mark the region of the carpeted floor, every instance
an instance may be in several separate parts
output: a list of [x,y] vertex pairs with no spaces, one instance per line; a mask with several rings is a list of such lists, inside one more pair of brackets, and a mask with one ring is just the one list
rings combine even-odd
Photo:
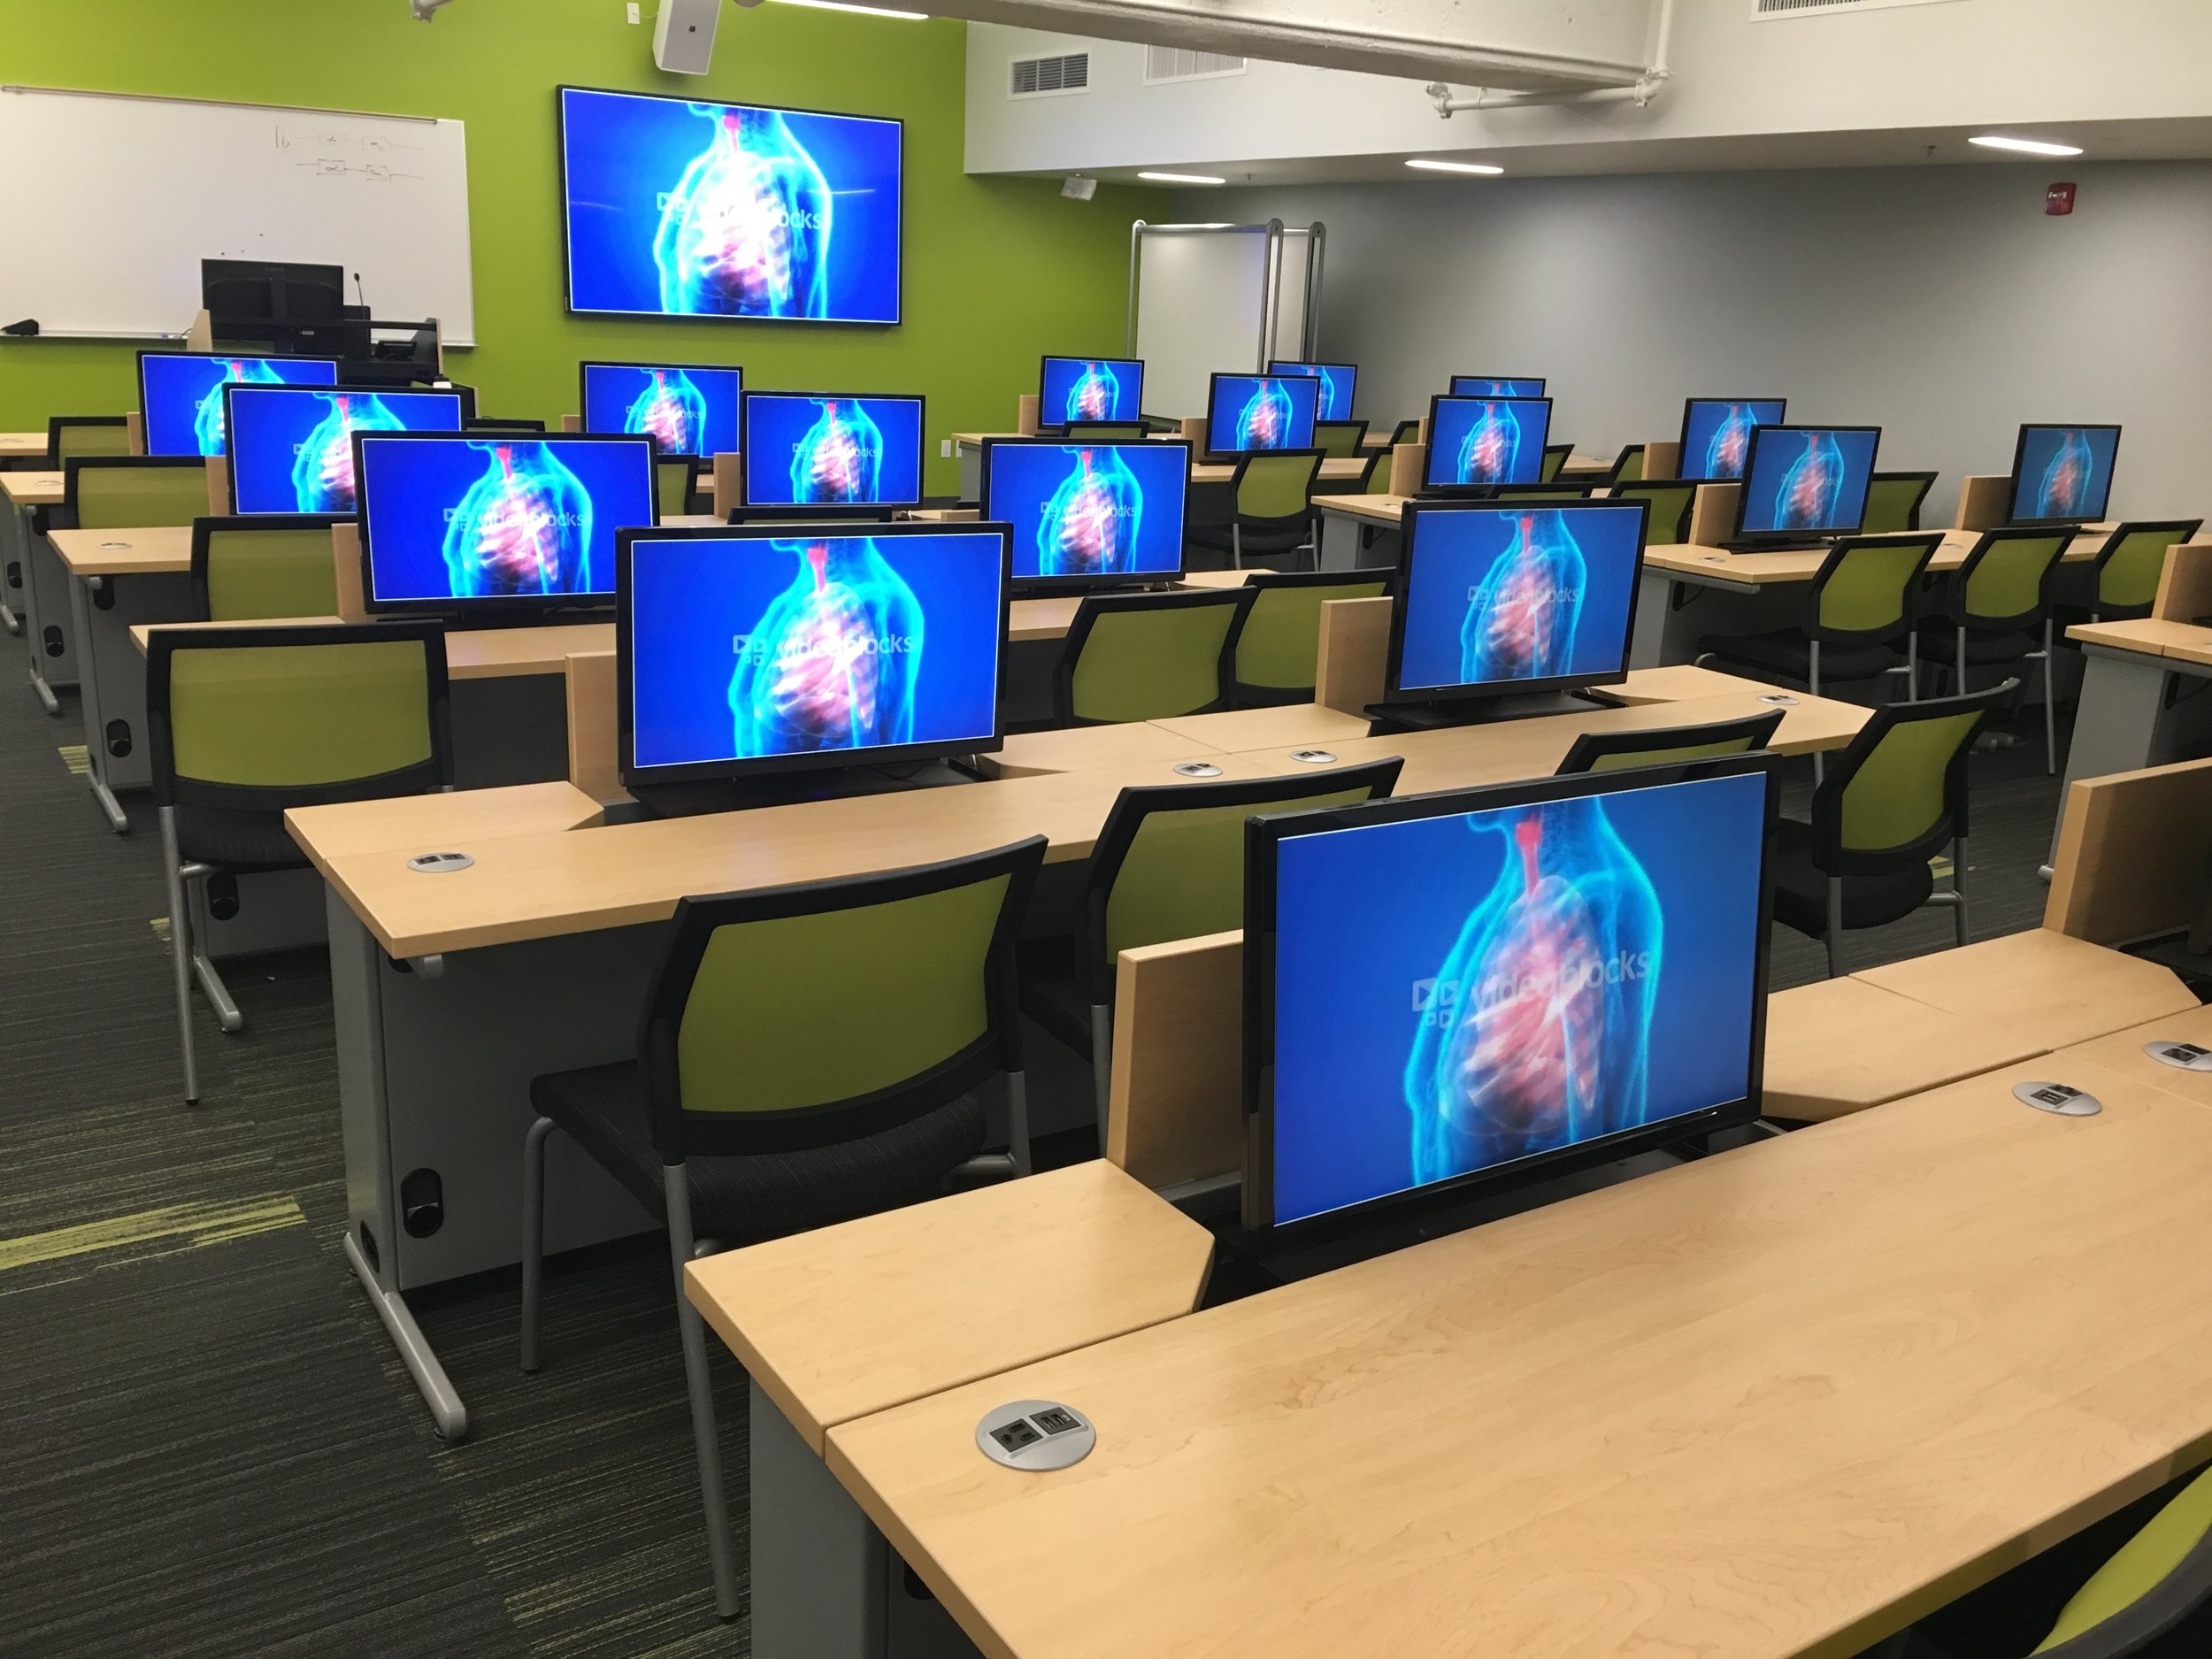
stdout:
[[[0,1655],[730,1655],[746,1652],[746,1625],[717,1621],[711,1604],[664,1246],[650,1239],[557,1261],[549,1266],[546,1369],[528,1379],[514,1365],[517,1278],[508,1271],[410,1298],[472,1413],[471,1439],[444,1446],[337,1250],[343,1206],[327,972],[319,955],[288,955],[228,971],[249,1027],[227,1038],[199,1007],[204,1105],[180,1103],[151,806],[134,799],[139,834],[110,835],[84,786],[74,695],[50,719],[23,682],[20,639],[0,640]],[[2041,772],[2039,732],[1975,760],[1977,934],[2034,926],[2057,785]],[[1933,911],[1851,942],[1848,966],[1865,966],[1948,944],[1949,916]],[[734,1496],[744,1490],[745,1394],[740,1369],[718,1354],[726,1458]],[[1778,987],[1819,976],[1819,948],[1778,929],[1772,964]]]

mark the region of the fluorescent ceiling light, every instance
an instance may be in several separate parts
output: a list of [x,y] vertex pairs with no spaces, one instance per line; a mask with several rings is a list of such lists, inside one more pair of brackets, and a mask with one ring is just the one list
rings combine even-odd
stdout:
[[902,20],[928,20],[929,14],[921,12],[844,3],[844,0],[776,0],[780,4]]
[[1156,182],[1210,186],[1223,185],[1227,181],[1222,177],[1156,171],[1141,171],[1137,175],[1138,179]]
[[1408,159],[1404,165],[1409,168],[1424,170],[1486,175],[1501,175],[1505,171],[1502,167],[1488,164],[1422,158]]
[[2079,156],[2085,152],[2080,147],[2056,142],[2000,135],[1978,135],[1969,139],[1970,143],[1980,147],[2021,152],[2038,156],[2061,157]]

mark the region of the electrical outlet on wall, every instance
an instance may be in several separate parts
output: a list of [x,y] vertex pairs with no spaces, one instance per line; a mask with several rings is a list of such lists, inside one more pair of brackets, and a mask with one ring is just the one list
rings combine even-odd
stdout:
[[626,16],[628,23],[632,25],[641,25],[642,21],[641,6],[638,0],[628,0],[626,6]]
[[941,458],[950,459],[953,454],[953,442],[949,437],[941,441]]

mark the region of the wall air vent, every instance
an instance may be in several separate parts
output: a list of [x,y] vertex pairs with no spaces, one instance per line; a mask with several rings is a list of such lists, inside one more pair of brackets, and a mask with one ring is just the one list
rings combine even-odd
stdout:
[[1144,82],[1153,84],[1240,75],[1247,72],[1247,60],[1242,57],[1159,46],[1147,46]]
[[1021,98],[1087,92],[1088,82],[1088,52],[1076,52],[1060,55],[1011,60],[1010,66],[1010,97]]
[[1752,0],[1751,19],[1755,21],[1778,20],[1895,7],[1956,3],[1956,0]]

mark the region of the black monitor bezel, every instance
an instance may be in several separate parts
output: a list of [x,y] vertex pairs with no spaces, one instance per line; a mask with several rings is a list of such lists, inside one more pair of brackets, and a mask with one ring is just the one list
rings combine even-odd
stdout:
[[[745,389],[743,365],[730,364],[678,363],[664,361],[630,361],[609,359],[582,359],[578,363],[578,419],[585,434],[595,432],[589,423],[588,394],[588,371],[595,367],[733,373],[739,377],[738,438],[742,439],[742,398]],[[661,453],[666,459],[694,459],[710,463],[716,452],[669,451]],[[622,434],[613,435],[644,435]]]
[[[1437,1210],[1626,1157],[1635,1153],[1752,1123],[1761,1112],[1772,919],[1773,827],[1778,817],[1778,783],[1773,755],[1761,754],[1585,773],[1370,801],[1347,806],[1256,815],[1247,821],[1241,1089],[1246,1138],[1240,1231],[1260,1250],[1318,1242],[1424,1210]],[[1753,773],[1765,776],[1745,1093],[1740,1097],[1600,1137],[1286,1222],[1274,1221],[1273,1019],[1278,855],[1280,842],[1293,837],[1430,818],[1454,816]]]
[[[491,627],[537,620],[553,612],[604,613],[616,603],[612,589],[580,594],[502,595],[494,597],[443,596],[379,600],[374,593],[373,522],[365,483],[366,470],[363,447],[365,442],[468,442],[480,446],[488,442],[610,444],[632,444],[643,449],[648,462],[648,502],[657,504],[655,447],[649,438],[636,434],[522,433],[355,432],[354,443],[362,604],[369,615],[431,615],[453,618],[457,626]],[[626,526],[616,526],[617,537]]]
[[[314,353],[197,351],[154,347],[140,349],[135,354],[135,380],[140,422],[140,442],[147,457],[196,455],[198,451],[158,451],[152,449],[145,368],[148,358],[241,359],[326,363],[330,365],[330,380],[337,381],[342,360]],[[227,449],[227,425],[226,428],[226,453]]]
[[[912,510],[921,506],[926,497],[927,406],[926,395],[880,392],[818,391],[741,388],[739,439],[741,460],[738,471],[742,505],[770,510],[819,511],[831,517],[839,510],[865,509]],[[751,460],[750,406],[755,397],[851,401],[912,401],[918,407],[915,494],[911,496],[856,503],[819,503],[771,502],[756,503],[750,501],[749,471]]]
[[[1770,402],[1781,406],[1783,415],[1774,423],[1755,423],[1755,428],[1761,424],[1786,425],[1787,400],[1784,398],[1691,396],[1685,399],[1683,417],[1678,447],[1679,453],[1676,472],[1677,477],[1686,481],[1708,482],[1737,482],[1741,480],[1705,477],[1686,470],[1689,445],[1689,434],[1694,406],[1702,403],[1746,403]],[[1747,446],[1747,471],[1750,454]]]
[[[358,392],[379,396],[451,396],[458,400],[463,423],[474,417],[474,388],[456,384],[444,387],[385,387],[334,383],[327,385],[288,382],[274,386],[249,382],[226,381],[223,386],[226,442],[225,467],[227,499],[231,515],[252,518],[288,516],[285,513],[257,513],[241,508],[238,497],[238,473],[231,436],[236,430],[235,394],[242,390],[252,392],[308,392],[311,393]],[[354,518],[356,514],[331,515],[342,519]],[[290,516],[296,516],[296,509],[288,510]]]
[[1079,363],[1101,362],[1118,365],[1133,364],[1137,371],[1136,403],[1140,412],[1136,416],[1101,418],[1115,424],[1141,425],[1143,418],[1141,414],[1146,366],[1145,359],[1139,357],[1118,357],[1096,356],[1079,356],[1063,353],[1041,354],[1039,376],[1036,383],[1039,403],[1039,430],[1041,434],[1064,427],[1065,423],[1048,418],[1044,412],[1044,389],[1049,365],[1055,361]]
[[1857,523],[1852,525],[1778,531],[1747,530],[1744,524],[1750,497],[1747,486],[1754,474],[1759,445],[1764,434],[1870,433],[1875,437],[1874,450],[1868,465],[1869,490],[1878,463],[1880,440],[1884,428],[1878,425],[1777,423],[1755,427],[1741,480],[1732,481],[1738,488],[1733,515],[1732,540],[1740,542],[1770,542],[1779,546],[1822,541],[1862,534],[1867,499],[1863,495]]
[[[1627,678],[1650,519],[1648,501],[1607,498],[1563,499],[1555,503],[1502,503],[1464,497],[1409,501],[1401,511],[1400,555],[1391,599],[1392,610],[1381,703],[1396,706],[1455,704],[1622,684]],[[1635,556],[1630,577],[1630,601],[1625,609],[1617,671],[1456,686],[1407,688],[1402,686],[1402,654],[1419,520],[1432,515],[1482,512],[1623,511],[1633,507],[1640,514]]]
[[[1502,488],[1515,488],[1548,481],[1541,477],[1545,450],[1549,447],[1554,400],[1547,396],[1530,398],[1446,394],[1432,395],[1425,433],[1425,453],[1419,494],[1424,498],[1442,500],[1479,498]],[[1432,481],[1437,449],[1434,441],[1441,403],[1448,402],[1506,402],[1518,404],[1542,403],[1546,409],[1543,439],[1535,448],[1537,476],[1527,480],[1477,484],[1440,483]]]
[[[1204,423],[1202,457],[1206,459],[1233,463],[1248,455],[1263,455],[1316,447],[1313,433],[1310,431],[1306,443],[1280,445],[1269,449],[1224,449],[1214,447],[1214,411],[1218,383],[1223,379],[1263,379],[1296,380],[1314,377],[1277,375],[1263,370],[1249,371],[1214,371],[1210,376]],[[1315,389],[1315,425],[1318,425],[1318,386]]]
[[[619,777],[626,787],[703,781],[738,781],[793,772],[931,761],[958,756],[995,752],[1003,746],[1005,719],[1002,700],[1007,660],[1012,526],[984,520],[904,521],[860,526],[849,519],[804,522],[710,526],[626,527],[617,532],[615,556],[617,589],[614,610],[617,677],[617,757]],[[1001,594],[997,666],[992,704],[992,730],[987,739],[943,739],[859,750],[824,750],[748,760],[730,758],[644,767],[636,764],[633,675],[634,627],[630,606],[633,548],[637,539],[757,541],[792,539],[793,530],[815,527],[842,536],[864,534],[872,539],[998,533],[1002,545]]]
[[[1325,363],[1296,359],[1271,359],[1266,372],[1271,374],[1288,374],[1306,371],[1346,371],[1351,375],[1352,398],[1356,406],[1359,371],[1359,365],[1346,363]],[[1341,422],[1357,418],[1350,413],[1342,416],[1325,417],[1319,414],[1317,403],[1317,425],[1328,421]],[[1319,378],[1317,373],[1310,378]]]
[[1508,394],[1463,394],[1454,391],[1450,388],[1460,380],[1520,381],[1533,383],[1540,388],[1535,396],[1548,397],[1548,377],[1518,375],[1481,375],[1464,373],[1455,373],[1448,377],[1447,391],[1442,396],[1504,396]]
[[[2033,527],[2068,527],[2105,521],[2109,518],[2111,493],[2117,476],[2117,460],[2123,428],[2119,422],[2037,422],[2020,424],[2008,485],[2006,523],[2008,526]],[[2111,432],[2113,435],[2111,473],[2106,481],[2101,511],[2096,514],[2054,518],[2022,518],[2010,516],[2019,503],[2023,468],[2030,432],[2050,431]]]
[[1084,446],[1064,437],[990,437],[982,445],[978,503],[983,521],[1012,524],[1011,519],[990,519],[993,451],[998,449],[1067,449],[1072,447],[1134,449],[1147,451],[1177,449],[1184,455],[1177,567],[1171,571],[1049,577],[1012,575],[1010,557],[1010,578],[1018,595],[1044,595],[1117,590],[1179,580],[1187,568],[1192,445],[1180,439],[1114,440]]

